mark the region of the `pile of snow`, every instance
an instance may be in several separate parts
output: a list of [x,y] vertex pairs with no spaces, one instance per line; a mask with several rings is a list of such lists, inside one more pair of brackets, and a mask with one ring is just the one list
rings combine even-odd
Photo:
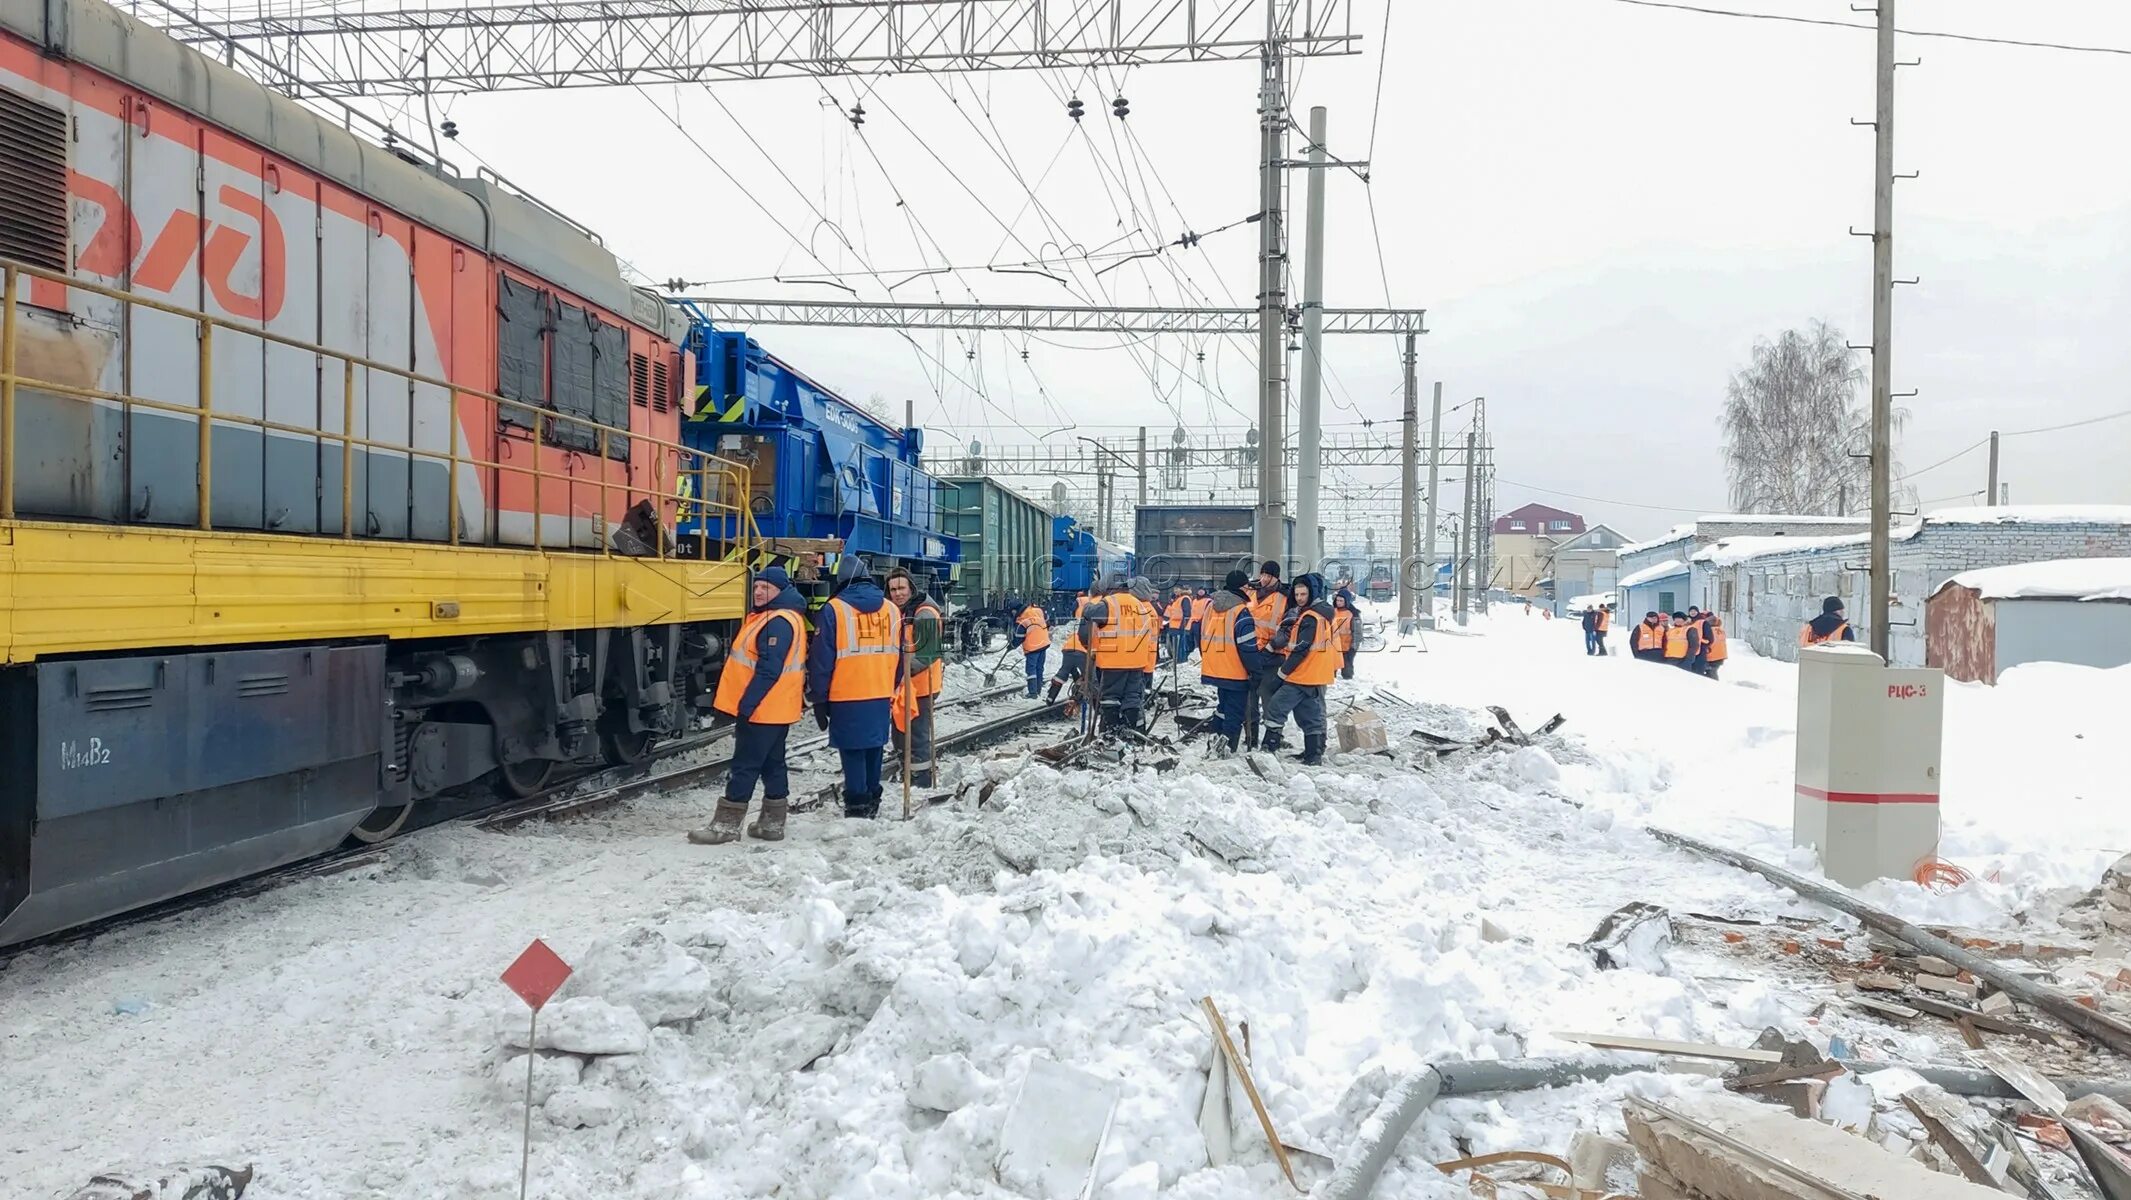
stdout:
[[2131,600],[2131,557],[2094,557],[2061,559],[1984,568],[1963,572],[1947,580],[1939,589],[1960,588],[1975,590],[1984,599],[2042,598],[2082,600]]

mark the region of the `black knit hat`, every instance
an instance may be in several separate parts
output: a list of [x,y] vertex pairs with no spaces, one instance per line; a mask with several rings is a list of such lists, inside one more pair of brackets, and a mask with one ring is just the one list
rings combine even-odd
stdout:
[[1232,570],[1224,576],[1223,589],[1240,595],[1248,585],[1250,579],[1243,570]]
[[1822,606],[1822,614],[1828,614],[1838,613],[1844,611],[1845,605],[1840,597],[1830,596],[1824,599]]
[[1268,575],[1276,579],[1281,578],[1281,568],[1279,562],[1272,560],[1267,560],[1261,566],[1260,575]]

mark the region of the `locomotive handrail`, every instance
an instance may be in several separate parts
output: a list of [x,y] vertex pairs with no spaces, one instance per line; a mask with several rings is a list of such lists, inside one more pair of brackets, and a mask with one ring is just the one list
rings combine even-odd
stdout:
[[[78,401],[116,403],[129,413],[135,408],[194,417],[198,424],[197,529],[212,530],[213,429],[218,422],[311,438],[341,446],[341,526],[337,533],[320,530],[316,535],[344,540],[395,541],[355,533],[353,459],[357,448],[406,455],[409,461],[447,462],[448,545],[463,545],[458,490],[462,466],[508,472],[532,477],[531,550],[568,549],[544,544],[543,480],[599,489],[599,510],[594,517],[601,555],[613,556],[611,494],[622,491],[625,511],[641,496],[658,504],[660,526],[652,553],[635,557],[671,558],[667,510],[678,517],[685,507],[735,516],[730,541],[741,562],[747,563],[756,529],[748,508],[749,472],[744,464],[672,441],[591,420],[347,352],[0,257],[0,519],[16,519],[17,403],[21,387]],[[28,375],[20,372],[20,281],[39,279],[194,322],[198,340],[198,405],[176,404]],[[338,431],[218,410],[213,405],[213,351],[218,330],[341,362],[342,428]],[[354,434],[357,367],[441,390],[451,396],[448,450]],[[476,397],[530,416],[527,439],[498,428],[495,459],[461,450],[457,396]],[[596,481],[541,467],[539,451],[552,445],[574,457],[585,452],[544,437],[542,418],[590,430],[602,468]],[[673,454],[653,453],[650,488],[606,478],[614,437]],[[511,444],[529,439],[533,452],[530,466],[505,461]],[[492,539],[477,544],[517,548],[501,540],[502,504],[499,485]],[[698,557],[709,559],[708,522],[698,522]],[[414,400],[410,396],[408,422],[412,430]],[[321,376],[320,401],[326,402],[326,387]]]

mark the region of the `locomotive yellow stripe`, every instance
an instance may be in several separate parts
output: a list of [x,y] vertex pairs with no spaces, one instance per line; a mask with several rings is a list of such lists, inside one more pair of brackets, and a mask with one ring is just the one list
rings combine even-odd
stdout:
[[0,521],[0,661],[19,664],[52,654],[331,638],[413,638],[615,627],[741,618],[747,603],[745,570],[739,562],[643,559],[521,549],[329,540],[255,534]]

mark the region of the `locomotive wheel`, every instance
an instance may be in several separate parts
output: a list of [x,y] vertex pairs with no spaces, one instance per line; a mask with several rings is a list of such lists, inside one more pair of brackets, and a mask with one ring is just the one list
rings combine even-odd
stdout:
[[640,765],[649,759],[652,745],[656,735],[652,730],[630,732],[626,727],[626,716],[611,707],[601,720],[600,739],[604,759],[609,765],[631,767]]
[[359,842],[372,845],[384,842],[398,834],[406,825],[413,811],[414,806],[412,802],[395,807],[379,807],[351,830],[350,836]]
[[497,772],[500,789],[508,796],[521,799],[528,798],[540,792],[546,785],[555,765],[551,759],[527,759],[515,764],[506,763],[499,766]]

